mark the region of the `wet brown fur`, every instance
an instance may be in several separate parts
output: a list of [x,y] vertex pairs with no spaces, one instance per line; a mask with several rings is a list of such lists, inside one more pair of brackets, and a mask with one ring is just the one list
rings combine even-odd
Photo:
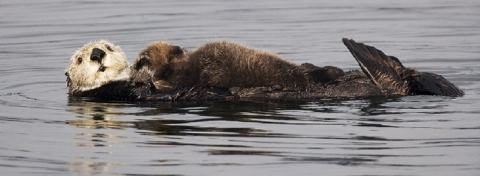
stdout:
[[233,87],[243,87],[280,86],[286,88],[303,88],[308,86],[311,81],[307,74],[305,69],[297,65],[282,59],[276,55],[266,51],[260,51],[248,48],[244,46],[229,42],[221,41],[223,42],[212,42],[200,47],[196,51],[189,55],[189,60],[199,60],[201,68],[200,79],[203,85],[228,88]]
[[313,82],[320,83],[327,83],[335,80],[345,75],[345,72],[341,69],[337,67],[331,66],[319,67],[314,65],[310,63],[304,63],[300,66],[306,69],[309,77],[315,81]]
[[130,81],[132,85],[139,84],[153,83],[156,89],[163,92],[168,92],[175,89],[175,86],[165,80],[173,73],[172,67],[173,63],[181,61],[186,58],[185,52],[181,47],[158,41],[151,44],[147,48],[140,52],[139,56],[133,66],[133,73]]
[[[256,50],[234,43],[224,41],[208,43],[200,47],[192,53],[186,55],[182,52],[180,56],[174,46],[163,42],[157,42],[149,46],[141,52],[139,58],[134,66],[135,70],[145,70],[142,72],[155,72],[153,73],[148,73],[151,77],[156,88],[162,92],[168,92],[180,86],[210,86],[223,88],[240,87],[248,88],[253,87],[264,87],[279,86],[286,90],[291,89],[302,90],[307,88],[317,82],[328,82],[344,75],[343,71],[335,67],[317,67],[312,65],[313,67],[300,66],[289,62],[270,52]],[[147,81],[144,74],[133,74],[141,79],[135,79],[136,80]],[[319,76],[319,74],[330,74],[333,76]]]

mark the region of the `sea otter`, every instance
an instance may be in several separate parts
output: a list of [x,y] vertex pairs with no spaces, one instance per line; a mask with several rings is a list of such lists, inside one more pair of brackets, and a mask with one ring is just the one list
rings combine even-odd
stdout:
[[[326,83],[344,75],[342,70],[334,66],[319,67],[306,63],[301,65],[297,65],[289,62],[270,52],[255,50],[239,44],[224,41],[208,43],[200,47],[191,53],[187,53],[179,47],[160,41],[150,45],[140,53],[135,64],[134,64],[132,77],[135,82],[145,82],[145,78],[152,81],[158,91],[164,92],[168,92],[180,87],[205,86],[223,88],[242,87],[240,88],[269,87],[276,86],[284,89],[303,90],[320,83]],[[146,77],[144,73],[149,73]]]
[[[332,66],[320,67],[310,64],[297,65],[284,60],[272,53],[256,50],[230,42],[215,42],[207,43],[191,53],[187,53],[180,47],[159,41],[149,46],[140,53],[136,63],[129,67],[124,55],[119,48],[105,41],[91,43],[84,46],[73,56],[67,69],[67,84],[70,96],[91,97],[110,100],[191,100],[224,99],[259,98],[274,99],[307,99],[327,97],[352,97],[426,95],[463,96],[463,91],[439,75],[431,73],[421,72],[405,67],[396,57],[386,55],[381,51],[373,47],[344,38],[343,42],[358,62],[362,71],[352,71],[344,72],[340,69]],[[88,59],[83,62],[78,62],[84,58]],[[87,74],[81,72],[86,69]],[[106,72],[111,75],[105,77]]]

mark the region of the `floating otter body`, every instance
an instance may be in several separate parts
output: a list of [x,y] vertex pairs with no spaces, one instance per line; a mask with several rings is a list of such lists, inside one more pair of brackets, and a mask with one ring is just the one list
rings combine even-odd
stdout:
[[[107,63],[117,63],[123,65],[122,59],[126,61],[124,56],[117,58],[116,50],[111,51],[106,48],[91,47],[98,45],[106,45],[95,43],[86,45],[75,54],[67,71],[67,84],[71,96],[81,96],[112,100],[192,100],[260,98],[269,99],[311,99],[327,97],[362,97],[385,96],[426,95],[461,96],[465,93],[441,76],[432,73],[420,72],[404,67],[396,57],[386,55],[381,51],[373,47],[347,39],[343,39],[344,43],[358,62],[362,71],[354,71],[344,72],[339,68],[330,66],[320,67],[307,63],[299,65],[288,62],[269,52],[254,50],[237,44],[226,42],[212,42],[202,46],[192,53],[187,53],[180,47],[161,42],[154,43],[141,52],[135,64],[128,69],[131,71],[110,71],[113,67],[100,68]],[[108,71],[113,79],[109,81],[99,81],[101,85],[87,87],[81,84],[82,80],[92,80],[92,74],[81,74],[76,67],[92,67],[102,74]],[[78,64],[78,56],[90,56],[89,62],[95,63],[88,65]],[[99,50],[106,49],[105,54],[95,54]],[[124,78],[123,72],[129,73],[128,79]],[[100,55],[104,59],[95,59]]]

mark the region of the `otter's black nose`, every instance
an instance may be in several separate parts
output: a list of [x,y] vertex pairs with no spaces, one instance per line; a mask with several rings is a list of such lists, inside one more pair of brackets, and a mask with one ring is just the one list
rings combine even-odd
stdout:
[[94,48],[92,51],[92,53],[90,59],[93,61],[98,61],[100,64],[102,60],[105,54],[106,53],[102,50],[97,48]]

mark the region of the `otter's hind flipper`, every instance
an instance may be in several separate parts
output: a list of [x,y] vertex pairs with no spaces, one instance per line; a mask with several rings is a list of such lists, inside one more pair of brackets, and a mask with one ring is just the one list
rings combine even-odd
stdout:
[[351,39],[343,38],[342,40],[351,53],[354,57],[360,66],[362,70],[377,87],[381,90],[383,94],[387,96],[394,95],[407,95],[409,91],[409,87],[402,79],[401,74],[405,68],[397,58],[390,56],[385,55],[382,51],[379,50],[374,47],[366,45],[362,43],[358,43]]
[[456,86],[444,78],[443,76],[432,73],[424,72],[418,72],[415,74],[411,74],[407,77],[411,93],[419,95],[433,95],[452,96],[456,97],[464,95],[464,92]]

